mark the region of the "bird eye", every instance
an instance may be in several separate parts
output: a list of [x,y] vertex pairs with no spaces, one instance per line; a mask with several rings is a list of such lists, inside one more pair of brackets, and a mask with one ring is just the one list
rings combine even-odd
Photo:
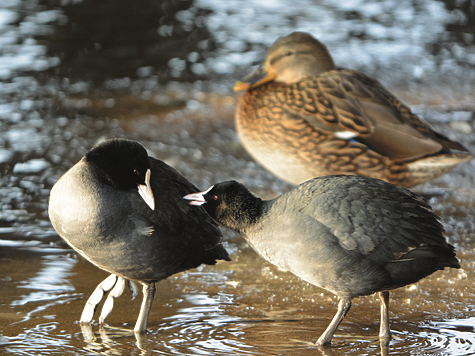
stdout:
[[285,54],[285,56],[290,56],[294,53],[291,51],[286,51]]
[[135,169],[133,171],[134,176],[135,175],[139,175],[140,174],[139,170]]

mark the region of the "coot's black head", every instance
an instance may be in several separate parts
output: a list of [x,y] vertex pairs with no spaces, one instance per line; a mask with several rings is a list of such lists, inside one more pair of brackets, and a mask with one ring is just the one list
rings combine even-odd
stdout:
[[85,156],[85,161],[93,167],[98,177],[116,189],[121,190],[127,190],[138,189],[141,196],[150,207],[154,210],[154,200],[150,185],[150,162],[147,152],[144,147],[137,142],[125,139],[118,138],[105,141],[92,148]]
[[238,231],[243,229],[247,226],[257,221],[262,211],[262,200],[256,197],[245,187],[241,184],[235,181],[228,181],[216,184],[203,192],[186,195],[183,199],[190,200],[190,205],[202,205],[211,217],[224,226]]

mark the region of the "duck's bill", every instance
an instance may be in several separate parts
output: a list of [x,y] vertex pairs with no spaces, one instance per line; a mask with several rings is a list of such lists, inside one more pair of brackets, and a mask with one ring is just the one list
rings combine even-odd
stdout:
[[189,206],[190,205],[200,206],[207,202],[206,201],[204,197],[205,193],[206,195],[213,187],[212,185],[210,188],[205,191],[189,194],[183,197],[183,199],[191,201],[189,202]]
[[150,184],[151,171],[148,169],[145,176],[145,184],[138,185],[138,191],[140,195],[142,198],[151,209],[154,210],[155,206],[154,196]]
[[257,87],[274,79],[275,79],[275,73],[271,69],[267,62],[265,62],[253,73],[245,77],[236,83],[232,90],[239,91]]

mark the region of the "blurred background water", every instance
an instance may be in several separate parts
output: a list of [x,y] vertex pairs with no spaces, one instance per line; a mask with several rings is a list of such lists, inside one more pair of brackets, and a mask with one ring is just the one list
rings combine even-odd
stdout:
[[[269,46],[280,36],[299,30],[310,32],[328,46],[338,66],[354,68],[376,78],[437,129],[475,151],[475,2],[471,0],[318,0],[291,1],[287,0],[141,0],[2,0],[0,10],[0,353],[20,355],[108,354],[271,355],[373,355],[385,353],[373,339],[378,333],[379,301],[372,297],[359,298],[339,329],[332,349],[318,350],[296,340],[315,341],[337,310],[335,297],[267,264],[257,256],[239,236],[226,232],[226,244],[234,261],[182,273],[160,283],[149,320],[150,333],[140,339],[111,328],[82,330],[77,322],[87,297],[106,274],[79,257],[54,232],[47,216],[48,192],[57,179],[100,139],[120,136],[138,140],[156,157],[169,163],[202,189],[221,180],[237,179],[266,199],[292,188],[257,165],[242,148],[234,128],[234,107],[239,94],[232,92],[233,83],[263,59]],[[416,189],[443,192],[429,200],[442,219],[450,242],[456,246],[463,270],[439,272],[417,284],[392,292],[391,317],[395,338],[389,348],[390,355],[475,355],[475,262],[475,164],[474,160]],[[121,297],[107,323],[114,326],[133,327],[141,302]]]

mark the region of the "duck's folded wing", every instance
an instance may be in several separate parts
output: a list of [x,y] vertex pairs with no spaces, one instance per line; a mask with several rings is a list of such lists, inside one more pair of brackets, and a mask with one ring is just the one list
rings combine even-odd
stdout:
[[410,109],[403,104],[376,81],[358,72],[346,70],[333,70],[318,77],[305,79],[289,89],[288,100],[291,114],[302,117],[311,125],[319,130],[333,133],[337,138],[355,140],[366,145],[371,149],[391,159],[412,160],[452,149],[467,151],[464,147],[449,140],[443,136],[434,132],[428,125],[412,113]]

